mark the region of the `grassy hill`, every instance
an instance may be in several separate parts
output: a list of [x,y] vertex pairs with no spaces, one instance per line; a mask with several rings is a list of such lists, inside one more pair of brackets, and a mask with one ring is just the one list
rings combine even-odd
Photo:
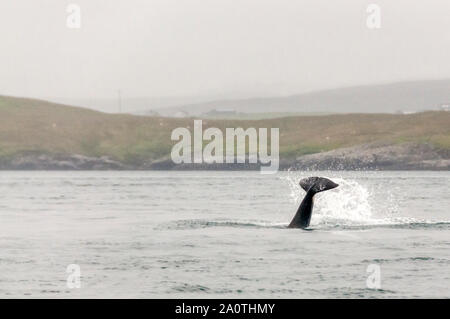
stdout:
[[[193,119],[184,119],[136,116],[121,114],[108,114],[80,108],[56,104],[38,100],[0,96],[0,160],[9,159],[28,152],[34,152],[48,154],[78,154],[94,157],[107,156],[115,160],[132,165],[137,165],[144,161],[151,161],[167,157],[174,143],[170,139],[172,130],[178,127],[193,128]],[[301,155],[315,153],[374,142],[383,142],[394,144],[409,142],[427,143],[438,149],[450,151],[450,112],[425,112],[410,115],[392,114],[354,114],[307,116],[296,116],[272,119],[250,120],[204,120],[203,127],[217,127],[225,131],[225,127],[278,127],[280,131],[280,158],[293,158]]]

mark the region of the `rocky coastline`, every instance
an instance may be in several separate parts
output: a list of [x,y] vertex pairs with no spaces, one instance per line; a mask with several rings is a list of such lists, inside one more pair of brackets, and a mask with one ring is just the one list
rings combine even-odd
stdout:
[[[280,159],[280,170],[450,170],[450,152],[438,149],[428,144],[404,143],[402,144],[368,144],[318,153],[300,156],[296,158]],[[33,152],[14,155],[7,158],[0,159],[0,170],[260,170],[260,164],[174,164],[169,157],[132,164],[120,162],[105,156],[99,157],[92,157],[76,154],[69,155],[65,154],[56,154]]]

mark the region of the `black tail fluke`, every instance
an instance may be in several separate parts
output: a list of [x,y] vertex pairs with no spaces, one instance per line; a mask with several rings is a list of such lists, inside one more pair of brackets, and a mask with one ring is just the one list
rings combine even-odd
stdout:
[[339,185],[330,180],[326,178],[320,177],[309,177],[301,180],[300,181],[300,186],[307,192],[311,190],[314,193],[316,193],[332,189],[338,187]]
[[305,178],[300,181],[300,186],[307,192],[298,209],[296,214],[291,222],[288,227],[291,228],[305,228],[309,226],[311,218],[313,207],[313,198],[316,193],[335,188],[340,186],[327,178],[319,177],[308,177],[310,178]]

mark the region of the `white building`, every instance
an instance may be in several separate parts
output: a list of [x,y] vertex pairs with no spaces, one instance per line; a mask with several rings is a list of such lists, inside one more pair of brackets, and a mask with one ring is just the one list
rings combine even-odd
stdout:
[[442,111],[450,111],[450,104],[442,104],[440,108],[441,108]]

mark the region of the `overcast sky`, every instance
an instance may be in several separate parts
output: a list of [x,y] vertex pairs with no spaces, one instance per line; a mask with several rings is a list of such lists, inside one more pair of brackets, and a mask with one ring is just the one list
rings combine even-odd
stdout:
[[[37,97],[96,98],[115,97],[119,88],[129,97],[194,96],[215,95],[246,96],[282,95],[335,87],[406,80],[450,78],[450,0],[386,0],[380,1],[346,0],[339,1],[327,0],[75,0],[1,0],[0,5],[0,94]],[[81,7],[81,29],[73,29],[66,27],[67,7],[72,2]],[[381,29],[368,29],[366,8],[371,3],[377,3],[381,9]]]

